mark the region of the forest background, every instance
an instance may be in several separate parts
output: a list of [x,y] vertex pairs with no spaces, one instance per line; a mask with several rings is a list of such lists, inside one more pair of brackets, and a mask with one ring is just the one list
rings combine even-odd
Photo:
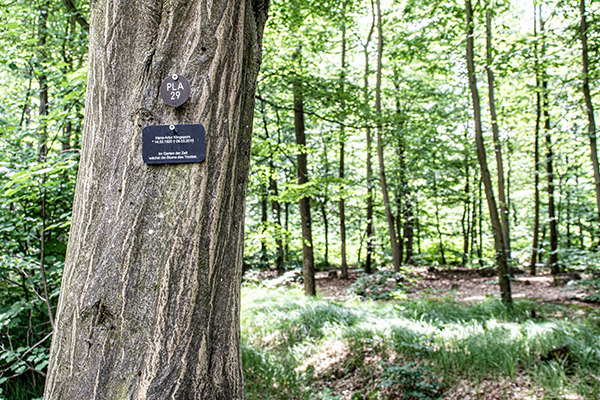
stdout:
[[[469,83],[466,50],[468,36],[472,38],[483,133],[493,185],[504,232],[505,253],[512,269],[558,273],[569,270],[593,276],[598,270],[600,197],[596,193],[598,183],[593,106],[600,100],[599,69],[600,49],[599,2],[569,1],[481,1],[474,3],[470,36],[463,2],[416,0],[386,1],[351,1],[273,0],[264,40],[263,62],[258,82],[246,220],[245,269],[251,272],[269,269],[303,276],[308,295],[306,268],[320,270],[340,269],[342,278],[357,268],[369,273],[389,265],[399,273],[402,266],[494,268],[498,257],[477,154],[473,96]],[[24,382],[35,387],[43,383],[70,222],[83,121],[88,39],[88,2],[68,0],[4,1],[0,5],[0,182],[0,384]],[[495,97],[488,95],[492,83]]]

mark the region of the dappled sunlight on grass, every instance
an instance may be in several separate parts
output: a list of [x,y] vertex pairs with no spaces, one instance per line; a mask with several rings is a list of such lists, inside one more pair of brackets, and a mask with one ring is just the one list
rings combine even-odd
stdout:
[[[479,381],[495,375],[508,377],[525,376],[547,391],[583,390],[600,387],[600,382],[582,386],[583,377],[600,369],[600,333],[596,326],[580,316],[578,321],[550,318],[545,315],[567,315],[566,311],[555,305],[542,305],[528,300],[516,301],[512,310],[506,309],[500,301],[490,299],[471,305],[440,298],[380,303],[352,299],[339,303],[321,299],[304,297],[299,290],[266,289],[257,285],[243,288],[242,329],[245,349],[244,368],[252,372],[246,375],[247,386],[257,388],[255,379],[261,379],[260,386],[275,391],[293,381],[298,386],[290,390],[289,398],[312,398],[315,387],[325,387],[333,391],[337,386],[352,387],[352,380],[368,386],[369,390],[388,392],[393,389],[382,387],[380,378],[383,371],[405,371],[388,367],[395,363],[413,361],[428,365],[444,382],[453,383],[470,376]],[[569,345],[569,360],[555,365],[539,361],[549,350],[564,345]],[[266,368],[274,362],[278,367]]]

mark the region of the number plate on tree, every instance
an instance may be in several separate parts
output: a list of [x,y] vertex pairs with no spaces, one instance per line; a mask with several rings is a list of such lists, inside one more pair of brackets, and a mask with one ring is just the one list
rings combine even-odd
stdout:
[[165,79],[161,84],[160,93],[163,100],[167,105],[176,107],[185,103],[188,99],[190,95],[191,89],[190,83],[183,75],[173,74]]
[[143,129],[142,136],[143,141],[142,145],[143,161],[148,164],[164,164],[187,163],[195,163],[204,161],[205,157],[205,129],[200,123],[195,125],[180,125],[148,126]]

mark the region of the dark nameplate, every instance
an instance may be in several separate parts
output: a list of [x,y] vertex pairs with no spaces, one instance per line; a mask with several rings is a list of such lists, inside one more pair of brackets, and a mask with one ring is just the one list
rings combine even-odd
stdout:
[[168,105],[176,107],[185,103],[188,99],[190,95],[191,89],[190,83],[183,75],[173,74],[165,79],[161,84],[160,93],[163,100]]
[[148,126],[143,129],[142,136],[143,144],[142,149],[143,157],[143,161],[148,164],[160,164],[191,163],[202,162],[205,158],[205,129],[200,123],[196,125]]

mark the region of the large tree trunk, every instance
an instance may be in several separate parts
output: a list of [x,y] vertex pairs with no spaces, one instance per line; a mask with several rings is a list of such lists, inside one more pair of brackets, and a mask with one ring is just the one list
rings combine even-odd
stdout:
[[[316,291],[314,271],[314,260],[312,236],[312,226],[310,204],[310,199],[307,195],[300,199],[299,204],[301,218],[303,245],[303,270],[304,290],[306,295],[312,296],[316,295]],[[304,115],[302,85],[300,81],[296,78],[293,84],[294,110],[294,118],[296,143],[299,147],[297,158],[297,172],[298,184],[302,185],[308,182],[307,154]],[[301,49],[298,48],[295,55],[299,62]]]
[[588,29],[586,17],[585,0],[580,0],[581,30],[582,56],[583,90],[588,119],[588,133],[590,141],[590,153],[593,169],[594,183],[597,206],[597,210],[598,226],[600,226],[600,169],[597,151],[597,138],[594,112],[589,84],[589,72],[587,34]]
[[[261,41],[268,5],[267,1],[235,0],[204,1],[118,0],[97,0],[91,4],[89,67],[83,142],[70,235],[44,398],[48,400],[173,399],[243,399],[239,320],[246,188],[248,176],[256,78],[261,60]],[[146,125],[203,124],[207,133],[205,162],[192,164],[148,165],[142,162],[142,130]],[[192,84],[191,98],[178,109],[165,105],[158,94],[162,79],[173,73],[182,73]]]
[[376,85],[376,112],[378,120],[377,123],[377,146],[380,174],[380,181],[386,217],[388,224],[388,228],[392,253],[394,271],[399,273],[401,261],[395,232],[394,219],[391,209],[389,198],[385,171],[383,135],[381,101],[382,65],[383,45],[382,26],[380,0],[376,0],[377,18],[378,42],[377,82]]
[[474,54],[473,12],[470,0],[465,0],[466,9],[467,35],[467,68],[474,113],[475,133],[478,161],[480,166],[481,174],[489,211],[494,240],[495,254],[495,259],[498,269],[499,279],[502,301],[506,304],[512,304],[511,290],[506,255],[501,226],[493,190],[490,174],[487,163],[486,154],[481,123],[480,101],[477,86],[475,75]]
[[493,137],[498,177],[497,175],[498,195],[500,204],[501,226],[507,261],[511,259],[508,210],[507,206],[508,202],[506,196],[504,172],[502,153],[502,146],[500,140],[495,101],[495,87],[494,74],[492,68],[492,51],[491,22],[492,18],[489,3],[486,3],[486,45],[487,63],[486,67],[488,82],[488,89],[489,107],[492,126]]

